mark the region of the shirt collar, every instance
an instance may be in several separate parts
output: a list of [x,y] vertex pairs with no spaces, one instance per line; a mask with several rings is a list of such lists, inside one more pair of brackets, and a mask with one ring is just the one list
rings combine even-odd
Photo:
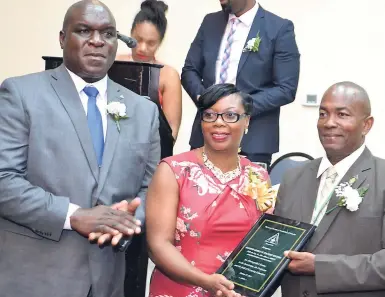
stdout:
[[[343,177],[350,168],[357,160],[361,155],[366,147],[365,143],[363,144],[362,144],[360,148],[359,148],[348,156],[336,164],[334,166],[334,170],[335,169],[339,177]],[[327,157],[328,156],[324,156],[322,159],[318,170],[317,177],[318,179],[329,167],[333,166]]]
[[88,86],[94,86],[98,91],[101,96],[105,95],[107,91],[107,80],[108,76],[107,75],[100,80],[96,82],[92,83],[88,83],[85,81],[80,77],[66,68],[75,85],[76,89],[78,93],[82,92],[85,87]]
[[[258,5],[259,4],[255,3],[253,8],[249,10],[243,14],[239,17],[238,18],[239,21],[249,28],[252,26],[253,22],[258,10]],[[229,20],[230,20],[237,17],[233,14],[230,14],[229,16]]]

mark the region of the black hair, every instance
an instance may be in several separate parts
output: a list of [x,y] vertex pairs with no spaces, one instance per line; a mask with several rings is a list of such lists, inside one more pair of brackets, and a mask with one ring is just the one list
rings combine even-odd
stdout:
[[167,19],[165,15],[168,9],[168,5],[162,1],[152,0],[147,0],[141,3],[141,9],[136,15],[133,22],[131,31],[134,30],[136,25],[145,22],[149,22],[156,26],[156,27],[159,32],[162,41],[165,35],[167,27]]
[[202,112],[207,109],[213,106],[217,102],[224,97],[234,94],[240,97],[243,106],[247,115],[251,115],[253,108],[252,97],[249,95],[238,90],[234,84],[226,83],[220,84],[213,85],[208,88],[203,92],[199,98],[198,103],[198,108],[200,112]]

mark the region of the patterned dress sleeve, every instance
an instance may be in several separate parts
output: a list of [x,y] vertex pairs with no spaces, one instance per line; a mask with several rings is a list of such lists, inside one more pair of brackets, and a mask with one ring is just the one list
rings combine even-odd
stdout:
[[191,162],[187,161],[180,161],[174,157],[169,157],[164,159],[160,162],[164,162],[168,164],[173,172],[180,188],[183,184],[186,177],[188,177],[191,166]]

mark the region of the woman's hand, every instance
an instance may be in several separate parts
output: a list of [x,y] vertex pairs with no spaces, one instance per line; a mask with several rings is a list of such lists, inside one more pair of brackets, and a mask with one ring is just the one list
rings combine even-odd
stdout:
[[242,296],[234,291],[233,292],[234,286],[234,285],[231,281],[227,280],[225,276],[218,274],[211,274],[213,275],[208,275],[202,288],[210,292],[213,296],[222,297],[240,297]]

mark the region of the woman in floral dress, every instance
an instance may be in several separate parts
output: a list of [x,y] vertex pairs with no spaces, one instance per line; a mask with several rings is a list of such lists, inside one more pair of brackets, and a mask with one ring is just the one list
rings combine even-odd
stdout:
[[146,210],[146,229],[150,255],[156,266],[150,283],[150,297],[193,297],[214,295],[229,296],[239,296],[233,291],[234,285],[222,275],[215,273],[228,256],[250,229],[264,211],[272,212],[275,196],[269,185],[269,178],[265,169],[238,155],[238,150],[243,134],[247,132],[252,104],[250,96],[239,92],[233,84],[221,84],[210,87],[201,96],[198,104],[201,113],[204,147],[162,160],[154,176],[148,192]]

